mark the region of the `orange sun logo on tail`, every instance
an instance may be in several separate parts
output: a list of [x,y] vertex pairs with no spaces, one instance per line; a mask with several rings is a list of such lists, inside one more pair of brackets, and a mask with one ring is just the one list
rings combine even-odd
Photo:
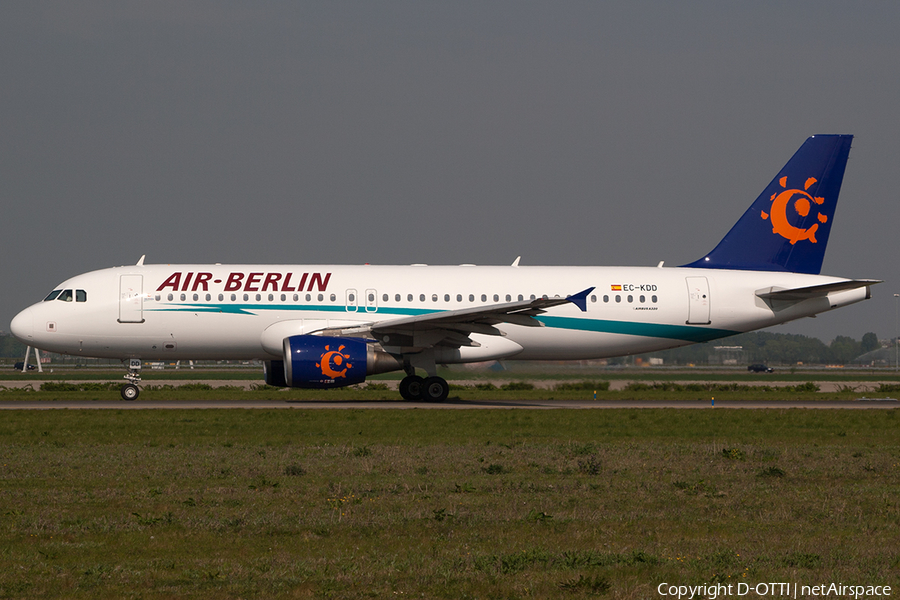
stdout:
[[[338,351],[330,351],[330,346],[326,345],[325,348],[326,352],[320,357],[320,363],[316,363],[316,367],[320,368],[323,375],[332,379],[346,377],[347,370],[353,366],[349,363],[344,364],[346,360],[350,358],[350,354],[344,354],[341,352],[345,349],[344,345],[339,346]],[[342,370],[338,370],[341,366],[345,366]]]
[[[824,198],[811,196],[807,191],[817,180],[811,177],[805,182],[804,190],[794,189],[786,189],[781,193],[772,195],[772,205],[769,214],[762,210],[761,218],[766,219],[770,218],[774,233],[778,234],[790,241],[792,245],[802,240],[808,240],[813,243],[817,243],[815,235],[820,223],[827,223],[828,217],[820,212],[818,214],[818,222],[808,228],[802,229],[794,226],[788,221],[787,214],[789,205],[801,217],[805,217],[809,214],[813,204],[820,205],[824,204]],[[782,177],[779,181],[782,188],[787,188],[787,177]]]

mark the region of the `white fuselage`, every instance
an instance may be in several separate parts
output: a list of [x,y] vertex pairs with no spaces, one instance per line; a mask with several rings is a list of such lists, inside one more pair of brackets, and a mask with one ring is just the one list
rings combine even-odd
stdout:
[[763,290],[797,288],[847,281],[843,278],[789,273],[690,268],[599,267],[252,265],[136,265],[99,270],[74,277],[57,286],[61,296],[34,304],[16,316],[10,328],[18,339],[46,351],[89,357],[159,359],[280,359],[284,337],[331,327],[351,326],[407,316],[505,303],[539,296],[564,297],[593,286],[584,313],[572,304],[553,307],[537,317],[543,328],[501,323],[496,326],[505,336],[477,336],[482,346],[440,356],[438,362],[468,362],[495,358],[568,360],[610,357],[674,347],[765,327],[816,314],[868,298],[868,287],[836,292],[796,302],[766,302],[756,294]]

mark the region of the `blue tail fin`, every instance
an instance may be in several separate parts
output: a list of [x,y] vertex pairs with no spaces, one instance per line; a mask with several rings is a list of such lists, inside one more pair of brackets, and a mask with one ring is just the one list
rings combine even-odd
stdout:
[[849,135],[814,135],[806,141],[712,252],[685,267],[793,272],[815,274],[820,272],[853,136]]

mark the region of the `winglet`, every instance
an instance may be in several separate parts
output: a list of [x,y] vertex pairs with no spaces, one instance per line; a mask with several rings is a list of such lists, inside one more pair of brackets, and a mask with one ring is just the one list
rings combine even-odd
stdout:
[[582,312],[586,312],[587,297],[596,287],[591,287],[573,295],[567,296],[566,299],[576,305]]
[[144,265],[145,255],[142,255],[136,264],[136,266],[142,266]]

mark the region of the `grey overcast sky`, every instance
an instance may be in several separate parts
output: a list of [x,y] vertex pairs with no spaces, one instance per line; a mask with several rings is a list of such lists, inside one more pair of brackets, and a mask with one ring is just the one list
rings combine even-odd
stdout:
[[0,238],[3,242],[0,329],[22,308],[44,297],[58,282],[83,271],[136,262],[143,253],[149,262],[509,264],[520,254],[524,265],[678,265],[695,260],[714,247],[808,135],[819,133],[856,134],[822,273],[883,280],[871,301],[771,330],[817,336],[827,342],[837,335],[896,336],[900,268],[895,231],[900,211],[896,182],[900,145],[900,2],[833,1],[757,2],[534,2],[524,1],[384,2],[88,1],[79,3],[6,0],[0,6]]

